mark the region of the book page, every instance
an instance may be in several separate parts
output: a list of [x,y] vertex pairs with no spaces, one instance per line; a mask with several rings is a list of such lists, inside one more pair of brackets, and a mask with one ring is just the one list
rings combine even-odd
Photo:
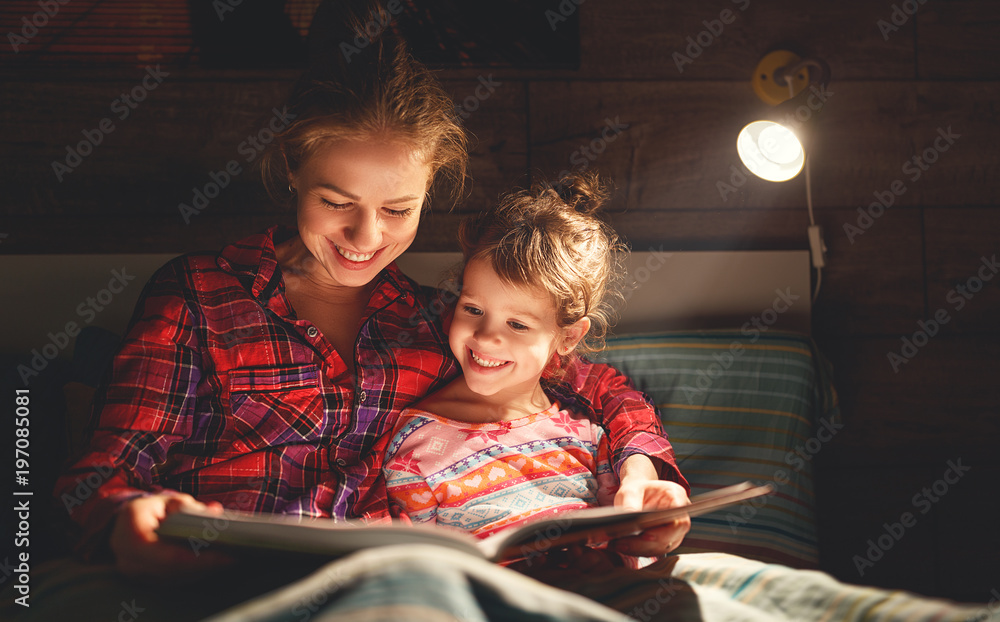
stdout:
[[693,497],[690,505],[661,510],[646,510],[626,512],[614,507],[602,507],[573,511],[539,520],[520,527],[498,533],[478,542],[486,558],[496,561],[534,556],[551,549],[573,544],[592,545],[601,544],[617,538],[638,534],[646,529],[665,525],[684,516],[697,516],[741,501],[773,492],[773,485],[756,486],[749,482],[745,482]]

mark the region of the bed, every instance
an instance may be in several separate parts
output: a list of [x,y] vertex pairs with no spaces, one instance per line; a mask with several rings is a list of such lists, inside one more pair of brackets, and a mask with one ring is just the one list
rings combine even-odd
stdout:
[[[669,611],[671,619],[828,620],[864,619],[971,620],[993,615],[987,605],[960,607],[896,592],[846,586],[819,572],[812,459],[839,430],[839,413],[831,369],[809,336],[810,280],[807,252],[666,252],[654,249],[631,256],[620,320],[599,359],[624,371],[657,407],[694,495],[746,480],[775,485],[776,495],[698,518],[671,563],[670,582],[637,604],[632,619],[652,619]],[[429,568],[428,557],[443,561],[443,552],[403,546],[397,551],[375,550],[331,563],[306,579],[219,616],[218,620],[380,619],[624,619],[582,597],[550,590],[474,560],[461,559]],[[0,273],[12,300],[30,301],[19,312],[21,329],[2,344],[15,378],[32,382],[64,363],[68,442],[73,445],[93,387],[145,279],[171,255],[0,256]],[[424,283],[435,284],[458,257],[445,253],[408,253],[401,262],[405,271]]]

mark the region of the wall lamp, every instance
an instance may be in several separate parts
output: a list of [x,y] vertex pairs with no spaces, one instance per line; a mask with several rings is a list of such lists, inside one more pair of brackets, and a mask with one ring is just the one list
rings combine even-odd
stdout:
[[762,58],[755,69],[751,82],[756,95],[771,108],[740,131],[737,140],[737,151],[746,168],[760,178],[774,182],[789,181],[805,169],[807,204],[810,222],[808,232],[813,267],[817,269],[817,280],[813,295],[813,301],[818,295],[826,249],[820,227],[815,224],[812,205],[811,180],[808,155],[816,119],[831,94],[825,88],[831,74],[825,62],[812,58],[802,58],[786,49],[769,52]]

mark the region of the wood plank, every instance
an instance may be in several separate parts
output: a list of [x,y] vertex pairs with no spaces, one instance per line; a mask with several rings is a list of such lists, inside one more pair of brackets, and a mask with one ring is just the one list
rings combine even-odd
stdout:
[[[192,219],[189,226],[174,215],[156,217],[139,215],[100,217],[14,217],[6,219],[0,233],[0,254],[103,254],[126,253],[178,253],[220,249],[228,244],[275,224],[296,225],[293,212],[273,210],[264,213],[230,214],[208,211]],[[416,238],[410,249],[421,251],[459,251],[456,228],[463,215],[433,210],[424,215]]]
[[996,518],[1000,512],[1000,496],[995,494],[996,482],[1000,480],[1000,466],[981,464],[963,464],[972,468],[935,507],[937,520],[936,557],[938,561],[936,573],[942,593],[957,600],[972,602],[988,602],[997,598],[1000,584],[1000,532],[996,528]]
[[995,206],[976,208],[927,208],[925,212],[928,317],[942,309],[947,322],[942,327],[942,333],[949,334],[958,331],[965,333],[976,332],[999,333],[1000,325],[997,320],[1000,307],[1000,266],[996,262],[1000,252],[1000,208]]
[[294,226],[294,215],[290,212],[273,211],[272,213],[235,215],[206,212],[192,219],[190,226],[174,214],[163,216],[129,215],[89,216],[22,216],[5,218],[3,227],[7,237],[0,240],[0,254],[75,254],[154,253],[180,253],[220,249],[228,244],[278,223]]
[[[846,582],[915,591],[923,595],[942,597],[965,602],[989,602],[993,597],[990,592],[1000,583],[1000,535],[995,528],[1000,501],[993,492],[1000,469],[995,465],[971,462],[959,453],[948,458],[928,460],[924,465],[903,467],[885,466],[861,469],[821,467],[816,471],[821,567]],[[909,512],[906,524],[901,520]]]
[[[499,74],[514,79],[529,77],[632,78],[643,79],[748,80],[758,58],[774,45],[801,48],[827,60],[836,79],[900,79],[914,76],[913,23],[907,23],[886,38],[876,23],[890,18],[891,6],[857,0],[806,6],[792,0],[758,3],[747,0],[717,0],[708,4],[662,3],[654,0],[632,1],[626,5],[611,3],[587,3],[579,7],[568,5],[579,11],[582,61],[580,70],[498,70]],[[690,51],[697,55],[681,74],[672,56],[675,52],[688,54],[689,38],[698,39],[709,45],[701,51],[692,47]],[[43,28],[27,49],[36,51],[57,35],[65,36],[63,29]],[[557,31],[561,22],[539,9],[536,26]],[[180,56],[164,49],[164,60],[176,66],[188,51],[189,45],[182,47]],[[728,9],[727,24],[712,24],[718,35],[713,37],[704,22],[714,22]],[[467,70],[455,70],[458,77],[476,77]],[[73,16],[72,9],[63,7],[58,17]],[[179,13],[179,23],[189,21],[186,12]],[[101,25],[99,18],[88,20],[88,26]],[[84,36],[77,27],[68,35]],[[20,19],[19,14],[10,16],[11,23]],[[83,58],[82,65],[98,60]],[[130,63],[141,62],[134,53]],[[190,40],[188,31],[179,33]]]
[[[741,126],[755,118],[760,105],[746,84],[721,82],[554,82],[530,84],[531,165],[543,176],[556,176],[560,171],[596,168],[614,179],[622,191],[615,205],[618,209],[653,210],[697,208],[801,207],[805,202],[804,174],[782,185],[743,176],[734,143]],[[813,202],[818,208],[868,206],[880,196],[892,207],[914,206],[989,205],[1000,203],[1000,187],[987,181],[1000,173],[1000,155],[994,147],[1000,140],[1000,128],[992,115],[976,113],[1000,95],[1000,83],[970,83],[842,82],[832,85],[822,112],[812,153]]]
[[522,82],[492,79],[487,72],[473,80],[461,81],[447,81],[443,84],[456,104],[456,111],[470,133],[470,176],[472,181],[466,198],[455,207],[458,212],[477,211],[495,202],[499,194],[516,184],[525,182],[528,170],[527,127],[527,113],[525,109],[526,85]]
[[[190,203],[195,193],[213,181],[211,175],[227,169],[240,171],[229,187],[211,202],[211,210],[226,213],[267,210],[268,201],[261,191],[255,166],[259,151],[250,139],[255,136],[261,146],[271,139],[272,118],[276,128],[283,123],[272,110],[279,110],[289,84],[278,82],[243,83],[185,82],[182,76],[170,76],[131,112],[113,103],[119,95],[135,86],[134,82],[110,82],[91,85],[75,81],[55,83],[27,83],[17,94],[10,88],[0,95],[5,112],[0,125],[8,148],[0,156],[0,163],[9,173],[0,184],[0,214],[120,214],[147,213],[159,216],[177,213],[180,202]],[[471,175],[474,180],[464,204],[474,210],[493,200],[500,191],[526,175],[526,140],[523,83],[506,82],[479,89],[484,99],[475,97],[481,81],[447,82],[446,87],[463,108],[459,111],[475,139],[470,150]],[[85,141],[84,131],[101,138],[98,145],[59,181],[51,163],[67,161],[67,149]],[[97,131],[103,118],[113,130],[107,133]]]
[[[19,96],[6,90],[3,97],[10,113],[3,118],[4,138],[12,148],[4,152],[3,162],[14,178],[3,184],[5,192],[2,209],[7,213],[88,213],[95,214],[147,212],[177,213],[178,202],[190,200],[193,187],[201,188],[211,181],[209,174],[224,169],[230,160],[236,163],[240,171],[238,185],[253,182],[252,164],[259,152],[246,141],[250,133],[257,137],[275,116],[272,110],[281,103],[290,84],[275,82],[252,84],[185,82],[182,74],[171,73],[133,109],[122,105],[120,96],[140,85],[143,72],[134,70],[135,80],[90,84],[73,81],[54,83],[26,83]],[[219,207],[235,201],[229,189],[212,203]],[[80,161],[68,158],[67,149],[92,152]],[[71,165],[72,171],[61,171],[62,182],[53,169],[53,162]],[[92,148],[83,133],[99,137],[101,142]],[[103,133],[100,129],[103,120],[112,131]]]
[[1000,38],[997,25],[1000,21],[1000,4],[986,0],[951,0],[945,3],[927,3],[922,5],[914,18],[917,24],[917,65],[920,78],[943,80],[965,79],[972,80],[997,80],[1000,76]]
[[[900,353],[903,347],[902,336],[817,339],[821,349],[834,365],[835,383],[841,400],[844,427],[822,451],[822,461],[832,467],[912,466],[962,455],[973,462],[995,462],[1000,435],[1000,386],[996,381],[1000,368],[996,355],[1000,340],[997,336],[948,336],[938,335],[916,350],[906,364],[898,364],[895,372],[888,358],[888,352]],[[914,320],[913,331],[919,330]]]
[[[935,559],[927,553],[935,548],[935,533],[933,516],[921,514],[912,504],[913,495],[939,475],[937,465],[906,468],[885,466],[867,469],[838,468],[834,469],[818,468],[816,472],[816,487],[821,569],[848,583],[909,590],[925,595],[940,594],[935,577]],[[913,518],[912,527],[906,528],[901,539],[887,540],[884,524],[899,522],[904,512],[910,512]],[[878,545],[880,536],[887,547]]]
[[[252,233],[278,222],[294,224],[293,214],[262,202],[256,209],[247,209],[241,214],[211,208],[192,218],[189,226],[174,212],[162,215],[116,214],[104,216],[13,216],[6,219],[2,230],[8,236],[0,239],[0,252],[14,254],[75,253],[113,253],[189,251],[221,247],[242,235]],[[609,218],[617,231],[630,242],[634,250],[792,250],[805,248],[805,216],[798,210],[742,210],[736,213],[726,210],[678,210],[658,213],[609,213]],[[458,251],[457,234],[460,221],[467,215],[468,208],[449,211],[447,203],[443,200],[431,202],[431,210],[425,213],[413,249],[425,251]]]
[[[735,80],[748,82],[758,60],[769,50],[779,46],[802,49],[828,61],[834,80],[909,79],[914,75],[912,25],[907,25],[886,40],[877,26],[877,20],[889,18],[891,10],[887,3],[853,0],[837,3],[803,3],[792,0],[779,0],[763,3],[746,0],[716,0],[706,3],[676,3],[644,0],[629,2],[625,8],[619,3],[600,2],[586,3],[580,7],[582,48],[581,77],[610,79],[629,78],[665,80]],[[673,53],[687,54],[688,37],[710,43],[694,58],[679,73]],[[711,36],[704,22],[718,20],[723,10],[729,10],[729,25],[714,25],[719,36]]]
[[806,230],[809,221],[804,209],[749,209],[737,210],[715,209],[671,209],[654,211],[608,211],[609,220],[619,235],[629,242],[633,251],[654,250],[788,250],[805,249],[808,245]]
[[840,335],[870,335],[912,332],[916,320],[925,317],[923,275],[921,270],[923,255],[921,214],[916,210],[889,210],[862,233],[845,233],[844,224],[856,225],[857,211],[843,209],[818,210],[816,218],[823,231],[827,252],[818,298],[813,308],[813,332],[817,337],[830,338]]

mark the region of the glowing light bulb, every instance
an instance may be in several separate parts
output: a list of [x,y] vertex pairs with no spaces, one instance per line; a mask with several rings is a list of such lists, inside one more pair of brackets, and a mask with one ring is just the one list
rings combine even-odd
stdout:
[[747,125],[740,133],[737,140],[737,149],[742,161],[751,172],[766,180],[778,182],[789,180],[797,175],[802,170],[805,159],[805,152],[800,142],[792,131],[772,121],[757,121]]
[[802,157],[803,152],[801,144],[793,132],[785,127],[778,124],[772,124],[762,130],[757,139],[758,144],[764,156],[769,160],[777,164],[784,165],[791,164]]

